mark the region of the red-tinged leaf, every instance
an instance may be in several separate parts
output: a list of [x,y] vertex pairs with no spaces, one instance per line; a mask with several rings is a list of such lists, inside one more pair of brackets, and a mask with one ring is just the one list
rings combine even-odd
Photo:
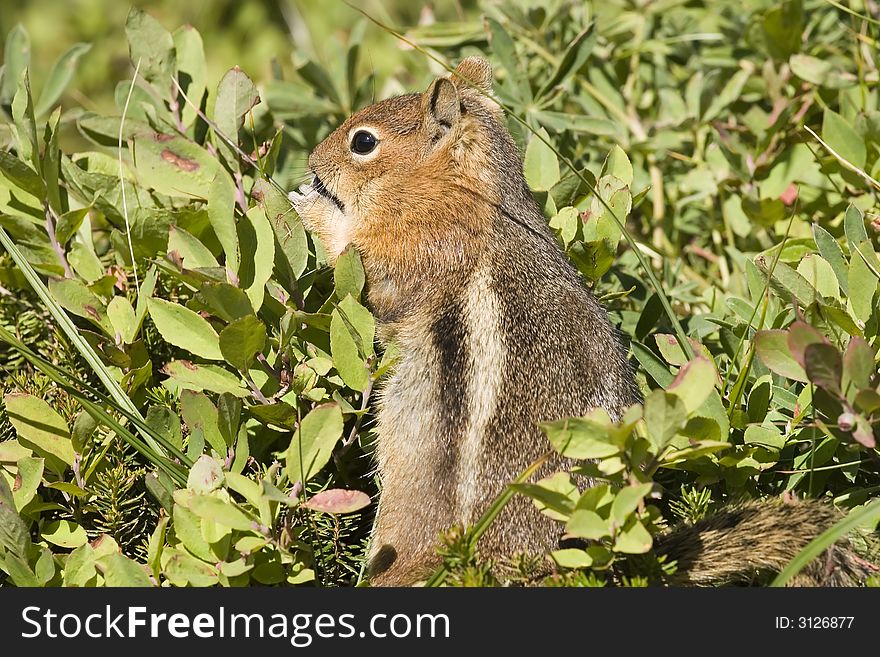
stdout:
[[313,496],[305,503],[306,507],[315,511],[334,514],[352,513],[366,507],[370,504],[370,497],[361,491],[337,489],[330,489],[320,492]]
[[814,327],[802,321],[798,320],[789,327],[787,334],[787,341],[790,353],[800,366],[805,368],[805,361],[804,352],[808,344],[824,343],[828,344],[827,339]]
[[852,433],[854,440],[868,448],[872,448],[876,447],[876,438],[870,422],[865,417],[860,415],[857,418],[855,429]]
[[805,364],[805,370],[809,379],[817,386],[838,397],[842,396],[840,388],[843,364],[840,352],[833,345],[822,343],[806,344],[804,352]]
[[798,197],[798,188],[796,184],[790,183],[784,192],[779,197],[782,202],[787,206],[791,206]]
[[715,365],[710,359],[702,355],[699,355],[681,367],[673,382],[668,386],[667,391],[679,397],[683,402],[688,413],[694,412],[712,392],[717,376]]
[[858,336],[851,338],[843,357],[843,372],[844,376],[843,385],[845,390],[850,383],[858,390],[870,388],[870,378],[876,370],[874,363],[874,352],[865,340]]

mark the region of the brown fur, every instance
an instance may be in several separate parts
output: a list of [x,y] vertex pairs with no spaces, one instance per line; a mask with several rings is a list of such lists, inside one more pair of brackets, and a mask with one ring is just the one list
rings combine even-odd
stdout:
[[[369,304],[379,320],[381,340],[396,342],[403,356],[393,376],[385,383],[378,409],[377,464],[383,488],[369,556],[368,574],[373,585],[407,585],[425,577],[438,565],[437,534],[455,524],[472,524],[504,487],[550,447],[538,423],[582,414],[599,405],[615,418],[640,397],[618,335],[557,244],[524,180],[521,155],[503,124],[500,109],[484,95],[491,90],[491,69],[483,59],[465,58],[452,77],[435,80],[425,92],[380,101],[353,115],[316,147],[308,162],[317,179],[291,198],[307,226],[321,237],[331,263],[349,243],[360,251],[367,276]],[[499,559],[514,553],[543,554],[559,545],[561,525],[540,514],[528,499],[518,496],[506,507],[477,545],[482,556]],[[370,154],[356,154],[349,145],[358,130],[370,131],[379,144]],[[537,474],[541,477],[566,465],[556,457]]]
[[[677,562],[677,571],[666,581],[672,585],[700,586],[750,582],[781,570],[810,542],[841,518],[832,505],[811,500],[788,502],[778,499],[769,501],[753,502],[726,508],[692,525],[680,525],[657,539],[656,551]],[[863,582],[868,575],[878,573],[878,568],[857,556],[844,540],[826,550],[824,556],[815,560],[788,583],[793,586],[852,586]]]

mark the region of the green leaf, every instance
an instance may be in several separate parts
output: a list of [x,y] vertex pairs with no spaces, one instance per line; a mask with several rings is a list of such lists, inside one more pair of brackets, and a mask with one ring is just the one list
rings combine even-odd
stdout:
[[542,128],[537,135],[533,135],[527,146],[524,161],[524,171],[527,182],[532,191],[549,191],[560,178],[560,172],[558,160],[554,152],[541,138],[550,142],[547,132]]
[[795,54],[790,57],[789,62],[792,72],[797,76],[803,80],[819,86],[824,86],[831,79],[833,80],[835,76],[831,75],[834,67],[830,61],[807,55],[799,54]]
[[169,101],[174,97],[172,78],[176,75],[176,57],[173,38],[169,32],[163,28],[159,22],[138,8],[132,8],[127,17],[125,29],[129,44],[129,53],[132,64],[136,66],[140,63],[140,74],[148,81],[153,84],[156,90],[163,99]]
[[201,518],[210,520],[230,528],[245,531],[252,529],[254,522],[241,510],[236,505],[212,496],[204,495],[194,495],[189,501],[189,508],[196,515]]
[[44,182],[37,172],[25,163],[10,153],[0,150],[0,173],[11,183],[32,196],[40,200],[44,199],[46,195],[46,188]]
[[876,371],[874,351],[862,337],[856,336],[851,339],[843,356],[843,377],[842,388],[846,391],[851,385],[858,389],[870,388],[871,378]]
[[848,268],[847,263],[840,246],[836,240],[823,228],[818,224],[812,224],[813,234],[819,252],[831,267],[837,280],[839,287],[845,294],[849,294],[848,281]]
[[684,402],[679,396],[659,390],[655,390],[645,398],[643,415],[647,430],[648,438],[655,450],[659,453],[665,448],[676,434],[683,429],[687,421],[688,412]]
[[79,229],[91,209],[90,207],[86,207],[67,212],[60,216],[55,228],[56,238],[60,244],[66,244]]
[[623,525],[637,508],[642,501],[651,491],[653,484],[648,483],[625,486],[617,492],[611,507],[610,518],[620,525]]
[[37,490],[42,480],[44,468],[44,459],[27,456],[19,459],[16,464],[17,469],[16,482],[16,490],[12,492],[16,508],[20,510],[34,499]]
[[240,285],[244,288],[247,295],[255,312],[259,311],[263,303],[266,282],[270,279],[274,266],[274,258],[275,238],[274,233],[264,211],[257,207],[249,209],[245,219],[239,222],[239,241],[242,260],[239,271]]
[[0,88],[0,104],[9,105],[16,93],[20,79],[30,62],[30,42],[29,35],[21,23],[11,29],[6,38],[4,50],[2,84]]
[[9,419],[19,437],[20,445],[33,449],[45,457],[50,468],[59,473],[63,473],[66,464],[72,466],[75,461],[75,455],[70,438],[70,430],[64,419],[40,398],[21,393],[8,393],[3,397]]
[[605,118],[551,111],[541,110],[534,112],[535,119],[545,127],[555,132],[570,131],[576,133],[604,136],[608,136],[621,141],[625,138],[621,125]]
[[743,438],[745,444],[762,446],[762,447],[774,449],[780,449],[785,446],[786,439],[781,433],[779,429],[775,426],[749,425],[745,430]]
[[94,252],[89,249],[86,245],[80,242],[76,242],[72,246],[67,256],[68,261],[75,273],[88,283],[92,284],[101,279],[105,275],[104,267]]
[[626,154],[617,144],[611,150],[606,159],[603,170],[603,174],[613,176],[621,181],[628,186],[632,185],[633,179],[633,167]]
[[219,428],[219,412],[212,402],[206,395],[188,390],[183,390],[180,396],[181,414],[185,423],[191,434],[201,434],[202,438],[222,457],[226,457],[228,446]]
[[340,408],[336,403],[317,406],[303,418],[299,429],[294,435],[286,454],[286,463],[288,478],[292,481],[307,482],[324,467],[329,460],[334,447],[342,435],[343,421]]
[[[23,73],[14,79],[16,87],[11,107],[17,135],[19,157],[24,161],[30,161],[36,170],[40,173],[40,148],[37,142],[36,122],[33,107],[28,70],[25,68]],[[7,75],[4,71],[3,79],[7,80]]]
[[64,562],[63,571],[63,582],[65,587],[85,587],[90,585],[94,586],[97,573],[96,568],[96,559],[94,550],[88,543],[75,549],[69,554]]
[[168,363],[162,370],[175,381],[181,388],[198,391],[208,391],[220,394],[228,393],[236,397],[246,397],[250,394],[248,390],[242,387],[240,379],[226,370],[216,366],[195,364],[184,360],[178,360]]
[[67,520],[59,520],[50,522],[43,526],[40,534],[43,539],[52,544],[64,548],[78,548],[88,543],[88,539],[85,529],[79,525]]
[[182,431],[179,417],[176,412],[164,405],[154,405],[149,407],[146,417],[146,423],[152,428],[155,433],[164,437],[166,441],[179,450],[182,445]]
[[[188,506],[193,494],[188,491],[175,491],[174,497],[175,501],[172,514],[173,522],[172,526],[176,537],[188,551],[200,559],[208,561],[214,561],[216,556],[211,549],[210,545],[203,535],[201,527],[202,523],[201,519],[189,510]],[[186,498],[181,494],[182,492],[186,493]]]
[[184,306],[156,298],[151,298],[148,302],[149,311],[157,329],[165,341],[188,351],[203,358],[211,360],[222,360],[223,356],[219,344],[219,336],[207,320]]
[[246,372],[253,363],[257,354],[261,353],[265,346],[266,338],[266,326],[253,315],[247,315],[234,321],[221,331],[219,338],[219,344],[221,352],[228,363],[240,371]]
[[165,552],[171,555],[164,568],[164,573],[171,583],[177,586],[185,586],[190,585],[200,587],[212,586],[218,584],[218,573],[216,568],[195,558],[184,552],[171,548],[166,548]]
[[558,472],[535,483],[522,484],[514,486],[517,491],[530,497],[541,512],[555,520],[566,521],[575,508],[579,495],[579,489],[572,483],[570,474],[566,472]]
[[843,117],[830,109],[825,109],[822,128],[822,139],[842,158],[857,167],[864,168],[867,154],[865,143],[863,139]]
[[572,548],[565,548],[551,552],[549,556],[559,567],[572,569],[581,568],[589,568],[593,563],[593,559],[587,552],[582,549]]
[[77,43],[72,46],[55,61],[43,88],[34,110],[36,116],[41,116],[50,110],[60,98],[67,86],[75,75],[79,59],[91,49],[91,43]]
[[216,259],[208,248],[199,240],[187,231],[172,224],[168,228],[167,254],[177,253],[180,258],[185,269],[214,268],[219,266]]
[[736,72],[728,81],[720,92],[712,100],[705,112],[702,119],[704,123],[708,123],[718,117],[725,108],[740,98],[743,88],[751,75],[751,71],[747,69],[743,69]]
[[801,306],[806,307],[817,300],[817,293],[807,280],[796,271],[781,261],[777,261],[774,267],[767,255],[762,254],[756,257],[754,261],[760,271],[767,277],[772,267],[772,275],[770,279],[771,286],[778,296],[786,303],[790,303],[794,300]]
[[176,54],[177,76],[179,83],[190,102],[180,101],[180,117],[184,126],[191,126],[198,116],[197,112],[206,91],[207,69],[201,35],[192,25],[184,25],[173,32],[172,37]]
[[855,317],[863,322],[868,322],[875,308],[874,299],[878,284],[877,279],[867,264],[857,253],[853,253],[850,260],[847,278],[849,291],[849,301],[852,307],[852,311]]
[[[339,308],[333,310],[331,317],[330,334],[330,343],[334,366],[342,379],[348,387],[358,391],[365,390],[369,381],[369,375],[362,351],[358,344],[363,345],[364,339],[350,321],[346,321],[348,314],[343,315],[342,303]],[[356,320],[363,315],[352,312],[351,316]],[[349,295],[346,299],[356,303]],[[372,350],[372,341],[368,345]]]
[[32,545],[28,528],[17,512],[11,491],[4,476],[0,475],[0,547],[6,551],[5,557],[7,561],[11,555],[26,558]]
[[762,25],[764,32],[765,44],[773,58],[781,60],[786,60],[801,49],[802,34],[804,29],[804,16],[802,0],[784,0],[771,6],[764,15]]
[[574,536],[590,540],[598,540],[610,536],[611,531],[608,520],[604,519],[594,511],[583,509],[574,510],[574,512],[566,525],[566,532]]
[[844,230],[850,250],[853,251],[860,244],[868,240],[868,237],[865,225],[864,216],[861,210],[854,205],[850,204],[847,208],[844,217]]
[[839,299],[840,296],[838,284],[835,272],[830,263],[817,254],[806,254],[797,266],[797,272],[822,296],[829,299]]
[[709,358],[704,356],[698,356],[683,366],[671,384],[667,387],[667,392],[677,396],[683,402],[686,412],[690,414],[697,410],[713,390],[717,375],[715,366]]
[[156,526],[150,537],[148,545],[147,562],[155,580],[159,581],[161,566],[161,559],[165,544],[167,531],[167,527],[170,521],[170,517],[162,514],[156,524]]
[[782,376],[796,381],[807,382],[808,378],[803,368],[794,358],[788,345],[788,333],[783,330],[763,330],[757,332],[754,338],[755,351],[762,363],[772,371]]
[[542,86],[535,96],[536,100],[540,99],[561,82],[571,73],[576,73],[586,61],[595,45],[597,33],[592,23],[577,35],[566,47],[562,58],[551,76]]
[[359,299],[365,283],[365,274],[360,255],[353,246],[349,245],[340,254],[334,266],[334,283],[337,298],[341,300],[350,294],[355,300]]
[[214,231],[223,248],[226,258],[226,271],[234,273],[239,270],[240,255],[234,210],[235,204],[235,188],[232,180],[224,170],[220,169],[212,181],[207,197],[208,201],[207,208],[209,220]]
[[121,337],[122,341],[127,344],[131,344],[135,340],[138,329],[138,324],[134,309],[128,299],[122,296],[114,296],[111,300],[107,307],[107,312],[108,318],[115,331],[115,334]]
[[[256,87],[248,76],[237,66],[228,71],[221,80],[218,87],[213,115],[215,130],[234,142],[238,143],[238,132],[244,117],[260,100]],[[216,142],[219,151],[229,166],[235,171],[240,171],[239,155],[218,135]]]
[[639,520],[635,519],[627,528],[619,532],[615,539],[614,551],[629,554],[643,554],[649,551],[652,545],[652,538],[650,534],[644,526]]
[[305,229],[300,219],[293,210],[289,200],[264,179],[257,179],[254,184],[251,195],[264,210],[267,218],[274,232],[277,243],[276,250],[276,275],[283,277],[279,280],[291,289],[296,285],[296,281],[304,272],[308,264],[309,248]]
[[582,418],[569,418],[550,423],[543,424],[542,427],[555,450],[567,458],[584,459],[605,458],[619,453],[620,448],[609,439],[614,430],[613,425],[606,411],[601,408],[596,408]]
[[208,153],[204,148],[182,136],[166,134],[142,129],[133,134],[135,162],[138,179],[141,184],[162,194],[175,197],[208,199],[210,210],[215,177],[227,181],[231,200],[234,200],[234,189],[231,179],[221,168],[217,160]]
[[493,52],[498,58],[507,72],[509,82],[507,86],[517,99],[524,102],[530,101],[532,96],[528,80],[520,73],[514,41],[501,24],[491,18],[486,18],[489,35],[489,42]]
[[250,301],[243,290],[227,283],[208,282],[201,286],[198,295],[205,305],[217,316],[227,322],[232,322],[240,318],[253,314],[253,309]]
[[567,206],[560,209],[556,215],[549,220],[550,227],[556,230],[566,245],[572,242],[576,236],[579,226],[579,217],[577,209],[571,206]]
[[143,567],[120,553],[113,553],[98,560],[98,567],[102,571],[106,587],[151,587],[152,585]]

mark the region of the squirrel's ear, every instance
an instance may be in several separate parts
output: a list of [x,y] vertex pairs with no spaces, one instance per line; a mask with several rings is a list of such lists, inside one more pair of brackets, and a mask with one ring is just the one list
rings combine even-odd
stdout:
[[460,100],[455,85],[447,78],[437,78],[429,87],[423,95],[423,105],[425,122],[430,132],[443,136],[457,124],[461,115]]
[[466,58],[459,63],[452,76],[453,82],[460,88],[475,87],[479,90],[487,94],[492,92],[493,72],[490,63],[483,58],[471,56]]

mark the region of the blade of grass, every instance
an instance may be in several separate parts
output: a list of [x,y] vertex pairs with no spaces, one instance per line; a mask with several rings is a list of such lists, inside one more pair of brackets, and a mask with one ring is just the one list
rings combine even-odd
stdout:
[[[97,408],[98,420],[107,424],[121,427],[116,419],[70,382],[76,379],[75,375],[45,360],[26,347],[4,328],[0,326],[0,339],[8,344],[48,377],[59,387],[89,409]],[[150,436],[163,445],[174,458],[188,467],[194,462],[178,449],[165,437],[123,409],[118,408],[111,400],[90,386],[85,385],[88,394],[93,396],[124,416],[133,423],[144,433]],[[151,463],[160,467],[168,463],[176,464],[160,453],[150,449],[144,453],[139,439],[126,429],[122,428],[122,432],[137,442],[133,446],[145,455]]]
[[118,167],[124,217],[126,229],[126,238],[129,248],[129,252],[132,262],[133,274],[135,282],[135,290],[138,291],[140,287],[136,261],[133,249],[133,245],[131,237],[131,230],[125,188],[124,170],[122,156],[122,147],[125,122],[130,102],[137,78],[141,63],[141,59],[139,58],[136,65],[132,80],[123,109],[120,124],[118,139],[118,150],[117,154],[118,162]]
[[[44,361],[23,350],[19,350],[25,358],[46,375],[61,389],[76,400],[95,420],[109,427],[128,444],[142,455],[150,462],[170,475],[182,486],[186,484],[186,475],[176,464],[166,459],[152,450],[134,434],[121,425],[115,418],[99,405],[54,373],[52,367],[47,367]],[[0,327],[0,336],[17,350],[16,345],[7,339],[6,331]]]
[[[465,540],[470,550],[474,549],[478,540],[485,532],[498,515],[512,498],[515,492],[513,485],[527,482],[531,478],[550,456],[549,451],[532,463],[499,495],[495,499],[489,507],[472,527],[468,529]],[[441,585],[449,573],[444,564],[426,581],[425,587],[437,587]]]
[[[0,240],[32,288],[39,297],[70,341],[96,374],[108,391],[118,407],[143,421],[143,416],[92,348],[80,334],[78,329],[73,323],[64,310],[55,300],[37,273],[26,259],[5,230],[0,227]],[[162,450],[152,436],[144,435],[149,445],[161,454]]]
[[[763,329],[769,302],[769,295],[772,277],[786,243],[788,241],[796,212],[797,203],[792,208],[788,224],[783,239],[774,255],[761,296],[763,303],[756,303],[748,322],[748,327],[752,326],[760,304],[762,308],[760,321],[757,330]],[[728,414],[731,418],[745,387],[745,383],[752,366],[754,358],[754,342],[751,342],[745,365],[741,370],[733,386],[733,398],[729,400],[728,409]],[[749,330],[744,330],[738,342],[734,355],[731,360],[731,364],[736,363]],[[732,368],[728,368],[722,385],[721,394],[723,399],[726,394]]]
[[853,512],[814,539],[780,572],[769,586],[780,587],[784,586],[808,564],[837,541],[860,525],[871,522],[880,517],[880,500],[875,500],[862,508]]
[[861,14],[854,10],[834,0],[824,0],[829,4],[840,10],[862,20],[875,25],[880,25],[880,21],[874,19],[866,15]]

